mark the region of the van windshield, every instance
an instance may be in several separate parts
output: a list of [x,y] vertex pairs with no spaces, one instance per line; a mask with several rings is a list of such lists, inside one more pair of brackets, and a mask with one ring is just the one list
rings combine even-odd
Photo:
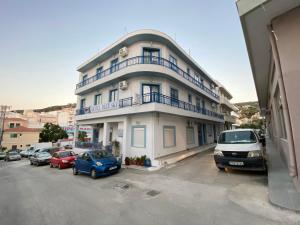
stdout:
[[250,131],[234,131],[232,132],[227,132],[221,133],[219,139],[218,143],[221,144],[243,144],[256,143],[257,141],[254,132]]

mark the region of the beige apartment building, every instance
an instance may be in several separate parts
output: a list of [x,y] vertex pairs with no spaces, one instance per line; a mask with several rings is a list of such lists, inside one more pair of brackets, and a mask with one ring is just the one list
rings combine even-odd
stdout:
[[4,130],[3,137],[2,146],[8,149],[25,149],[32,144],[40,142],[39,141],[39,134],[41,130],[39,129],[32,128],[28,128],[23,126],[16,126],[18,127],[9,128]]
[[[249,56],[259,102],[262,113],[266,116],[267,133],[270,139],[267,146],[267,149],[270,155],[270,160],[269,184],[279,191],[292,194],[292,190],[287,190],[288,184],[288,180],[286,177],[281,187],[279,180],[275,181],[270,179],[280,179],[284,173],[278,173],[281,161],[287,169],[291,182],[298,191],[300,190],[300,109],[299,101],[300,93],[300,65],[299,61],[300,51],[300,0],[257,0],[253,1],[243,0],[238,0],[237,6],[241,21]],[[296,199],[296,195],[286,197],[292,199]],[[272,172],[276,166],[276,177]]]

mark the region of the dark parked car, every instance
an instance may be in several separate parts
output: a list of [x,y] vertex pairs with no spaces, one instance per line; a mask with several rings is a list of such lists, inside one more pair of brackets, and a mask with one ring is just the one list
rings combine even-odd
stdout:
[[75,163],[73,169],[73,175],[77,175],[79,171],[81,173],[88,174],[94,179],[102,175],[107,175],[118,172],[121,167],[121,162],[120,162],[110,153],[106,151],[101,150],[98,150],[94,151],[89,151],[85,152],[81,155],[76,158]]
[[5,153],[7,154],[6,155],[4,159],[6,161],[21,160],[21,158],[20,154],[16,151],[9,151]]
[[30,158],[32,156],[36,153],[40,151],[40,149],[34,149],[32,150],[28,150],[28,152],[27,157]]
[[30,160],[30,165],[35,165],[37,166],[42,165],[46,165],[50,163],[50,160],[52,156],[47,152],[40,152],[36,153],[28,159]]

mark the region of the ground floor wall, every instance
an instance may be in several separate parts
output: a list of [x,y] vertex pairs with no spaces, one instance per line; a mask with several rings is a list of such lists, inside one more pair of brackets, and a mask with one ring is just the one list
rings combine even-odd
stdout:
[[185,117],[162,113],[156,112],[148,112],[150,113],[145,113],[129,115],[118,117],[112,117],[104,119],[95,119],[92,121],[86,121],[83,123],[93,126],[97,136],[96,141],[101,143],[105,146],[117,141],[119,144],[120,153],[123,157],[123,161],[127,157],[140,157],[145,155],[154,161],[158,158],[189,149],[195,148],[199,146],[211,144],[216,142],[218,136],[224,125],[220,123]]

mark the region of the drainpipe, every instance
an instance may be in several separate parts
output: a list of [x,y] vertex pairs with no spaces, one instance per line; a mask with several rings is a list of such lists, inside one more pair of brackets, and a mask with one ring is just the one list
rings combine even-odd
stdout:
[[286,127],[287,138],[289,151],[289,165],[288,163],[289,169],[289,173],[291,177],[297,177],[297,164],[295,158],[295,153],[294,144],[291,125],[290,116],[288,110],[288,106],[284,84],[280,60],[277,46],[276,41],[278,37],[276,35],[274,31],[271,26],[268,26],[270,43],[271,43],[272,51],[273,56],[275,65],[278,70],[279,74],[278,80],[279,88],[281,94],[281,98],[284,117],[284,120]]

